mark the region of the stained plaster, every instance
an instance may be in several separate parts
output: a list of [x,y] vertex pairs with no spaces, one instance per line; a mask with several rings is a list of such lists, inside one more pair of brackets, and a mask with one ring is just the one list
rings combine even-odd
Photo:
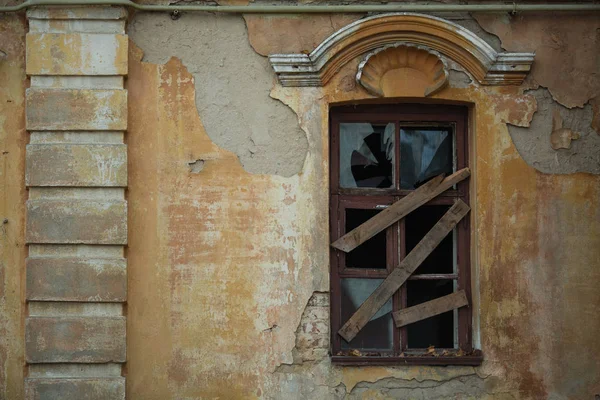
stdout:
[[250,47],[243,18],[233,15],[185,14],[174,22],[167,14],[147,13],[137,13],[129,23],[128,35],[144,52],[144,61],[160,64],[164,64],[173,56],[178,57],[193,75],[196,91],[196,107],[209,136],[219,147],[235,152],[247,172],[291,176],[302,171],[308,149],[307,138],[298,125],[297,116],[281,103],[269,97],[269,90],[275,81],[269,62]]

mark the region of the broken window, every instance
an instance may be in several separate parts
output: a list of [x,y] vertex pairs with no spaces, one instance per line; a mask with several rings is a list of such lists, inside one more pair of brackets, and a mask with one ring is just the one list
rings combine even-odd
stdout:
[[[470,298],[469,217],[463,219],[469,208],[467,136],[467,109],[458,106],[416,105],[369,106],[338,106],[331,110],[331,236],[332,242],[331,277],[332,352],[335,359],[348,363],[349,357],[378,363],[407,360],[418,363],[436,355],[441,357],[435,363],[471,352],[471,311],[467,305]],[[447,232],[443,232],[421,261],[414,262],[411,251],[433,239],[432,233],[441,219],[452,219],[457,208],[464,208]],[[400,270],[393,272],[403,263],[413,263],[412,270],[399,281]],[[415,202],[420,196],[424,199],[398,218],[398,210]],[[396,279],[397,287],[387,284]],[[371,300],[378,297],[376,305]]]

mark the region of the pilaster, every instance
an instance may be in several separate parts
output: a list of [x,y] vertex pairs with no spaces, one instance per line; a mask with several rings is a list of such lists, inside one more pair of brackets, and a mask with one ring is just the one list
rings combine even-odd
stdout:
[[127,150],[124,137],[127,126],[127,92],[124,88],[124,79],[127,73],[127,38],[125,34],[126,10],[118,7],[79,7],[61,8],[45,7],[28,10],[29,30],[27,37],[27,71],[31,83],[26,95],[26,125],[30,135],[26,158],[26,183],[28,190],[26,237],[29,248],[26,270],[26,292],[28,315],[25,325],[26,359],[29,371],[25,382],[26,399],[125,399],[125,379],[122,375],[122,365],[126,360],[126,320],[123,309],[127,294],[127,273],[124,252],[127,241]]

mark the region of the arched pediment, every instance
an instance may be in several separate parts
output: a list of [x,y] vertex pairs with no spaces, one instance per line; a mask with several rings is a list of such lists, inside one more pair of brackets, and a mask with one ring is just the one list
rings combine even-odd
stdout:
[[331,35],[309,54],[275,54],[268,57],[280,81],[283,86],[323,86],[346,64],[357,57],[383,47],[404,44],[430,49],[457,62],[482,85],[520,85],[530,69],[535,53],[497,52],[478,36],[461,26],[446,20],[428,15],[409,13],[395,13],[378,15],[362,19],[348,25]]

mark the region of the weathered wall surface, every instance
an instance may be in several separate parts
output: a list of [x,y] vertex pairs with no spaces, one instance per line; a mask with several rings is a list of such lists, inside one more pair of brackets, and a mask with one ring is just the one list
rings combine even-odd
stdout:
[[24,269],[26,253],[24,242],[24,230],[26,191],[24,186],[26,133],[25,128],[25,89],[27,84],[25,72],[25,43],[26,23],[23,15],[0,15],[0,399],[20,399],[23,395],[24,353],[23,349],[24,315]]
[[[578,147],[554,150],[551,146],[552,125],[540,104],[561,107],[546,98],[544,89],[527,94],[524,88],[478,88],[459,68],[451,74],[451,86],[435,95],[437,99],[472,103],[473,230],[474,289],[477,338],[486,359],[481,367],[342,368],[331,365],[326,354],[328,332],[328,103],[371,98],[354,81],[358,59],[348,65],[324,88],[282,88],[276,85],[267,98],[275,77],[259,54],[310,50],[349,16],[272,18],[246,17],[248,38],[241,17],[185,15],[175,22],[162,15],[136,15],[130,26],[129,36],[142,50],[131,45],[129,76],[129,215],[128,395],[133,398],[261,398],[284,399],[376,398],[571,399],[591,398],[600,391],[599,320],[596,316],[600,295],[595,284],[600,278],[600,177],[575,171],[595,172],[597,159]],[[245,159],[254,126],[248,116],[260,112],[259,120],[281,113],[277,135],[260,150],[272,158]],[[583,131],[590,109],[575,123],[568,110],[559,108],[565,127]],[[572,153],[569,161],[549,167],[548,154],[558,151],[584,152],[584,159]],[[586,130],[586,147],[596,146],[593,132]],[[539,51],[533,43],[518,50]],[[557,62],[550,57],[539,60],[543,64]],[[298,35],[289,35],[291,27],[299,27]],[[287,171],[272,165],[289,163]],[[519,143],[516,134],[530,137]],[[277,143],[290,143],[284,152]]]
[[[437,367],[361,368],[332,366],[328,357],[328,104],[371,98],[355,82],[357,59],[346,66],[325,88],[280,88],[264,56],[269,53],[310,51],[329,34],[360,16],[184,16],[176,22],[161,14],[137,14],[130,22],[128,140],[129,220],[127,338],[127,392],[131,399],[220,398],[316,399],[361,398],[585,399],[600,394],[600,321],[598,317],[600,268],[600,171],[599,52],[598,19],[591,16],[476,16],[477,21],[460,15],[451,18],[477,33],[497,49],[538,52],[534,69],[522,88],[480,88],[455,64],[449,87],[435,95],[436,99],[472,103],[473,254],[476,340],[486,356],[482,367]],[[25,264],[24,228],[25,188],[25,21],[23,16],[0,16],[0,342],[0,399],[23,399]]]
[[129,30],[135,43],[144,48],[144,61],[163,64],[173,56],[178,57],[194,77],[196,92],[196,107],[209,136],[217,145],[236,154],[247,171],[253,173],[263,173],[290,176],[301,171],[306,157],[307,147],[307,137],[298,126],[297,117],[289,109],[279,102],[269,98],[269,91],[274,82],[274,76],[266,58],[260,56],[249,46],[243,18],[236,16],[215,16],[193,17],[186,15],[174,22],[167,14],[142,15],[130,22]]
[[[523,14],[515,16],[488,14],[476,14],[475,18],[483,28],[499,37],[504,48],[509,51],[536,51],[536,60],[523,88],[533,90],[539,109],[531,123],[531,130],[509,125],[509,132],[520,154],[528,164],[545,173],[560,174],[582,172],[600,174],[600,110],[597,105],[600,95],[600,18],[593,14]],[[561,122],[557,124],[552,118],[558,112]]]

